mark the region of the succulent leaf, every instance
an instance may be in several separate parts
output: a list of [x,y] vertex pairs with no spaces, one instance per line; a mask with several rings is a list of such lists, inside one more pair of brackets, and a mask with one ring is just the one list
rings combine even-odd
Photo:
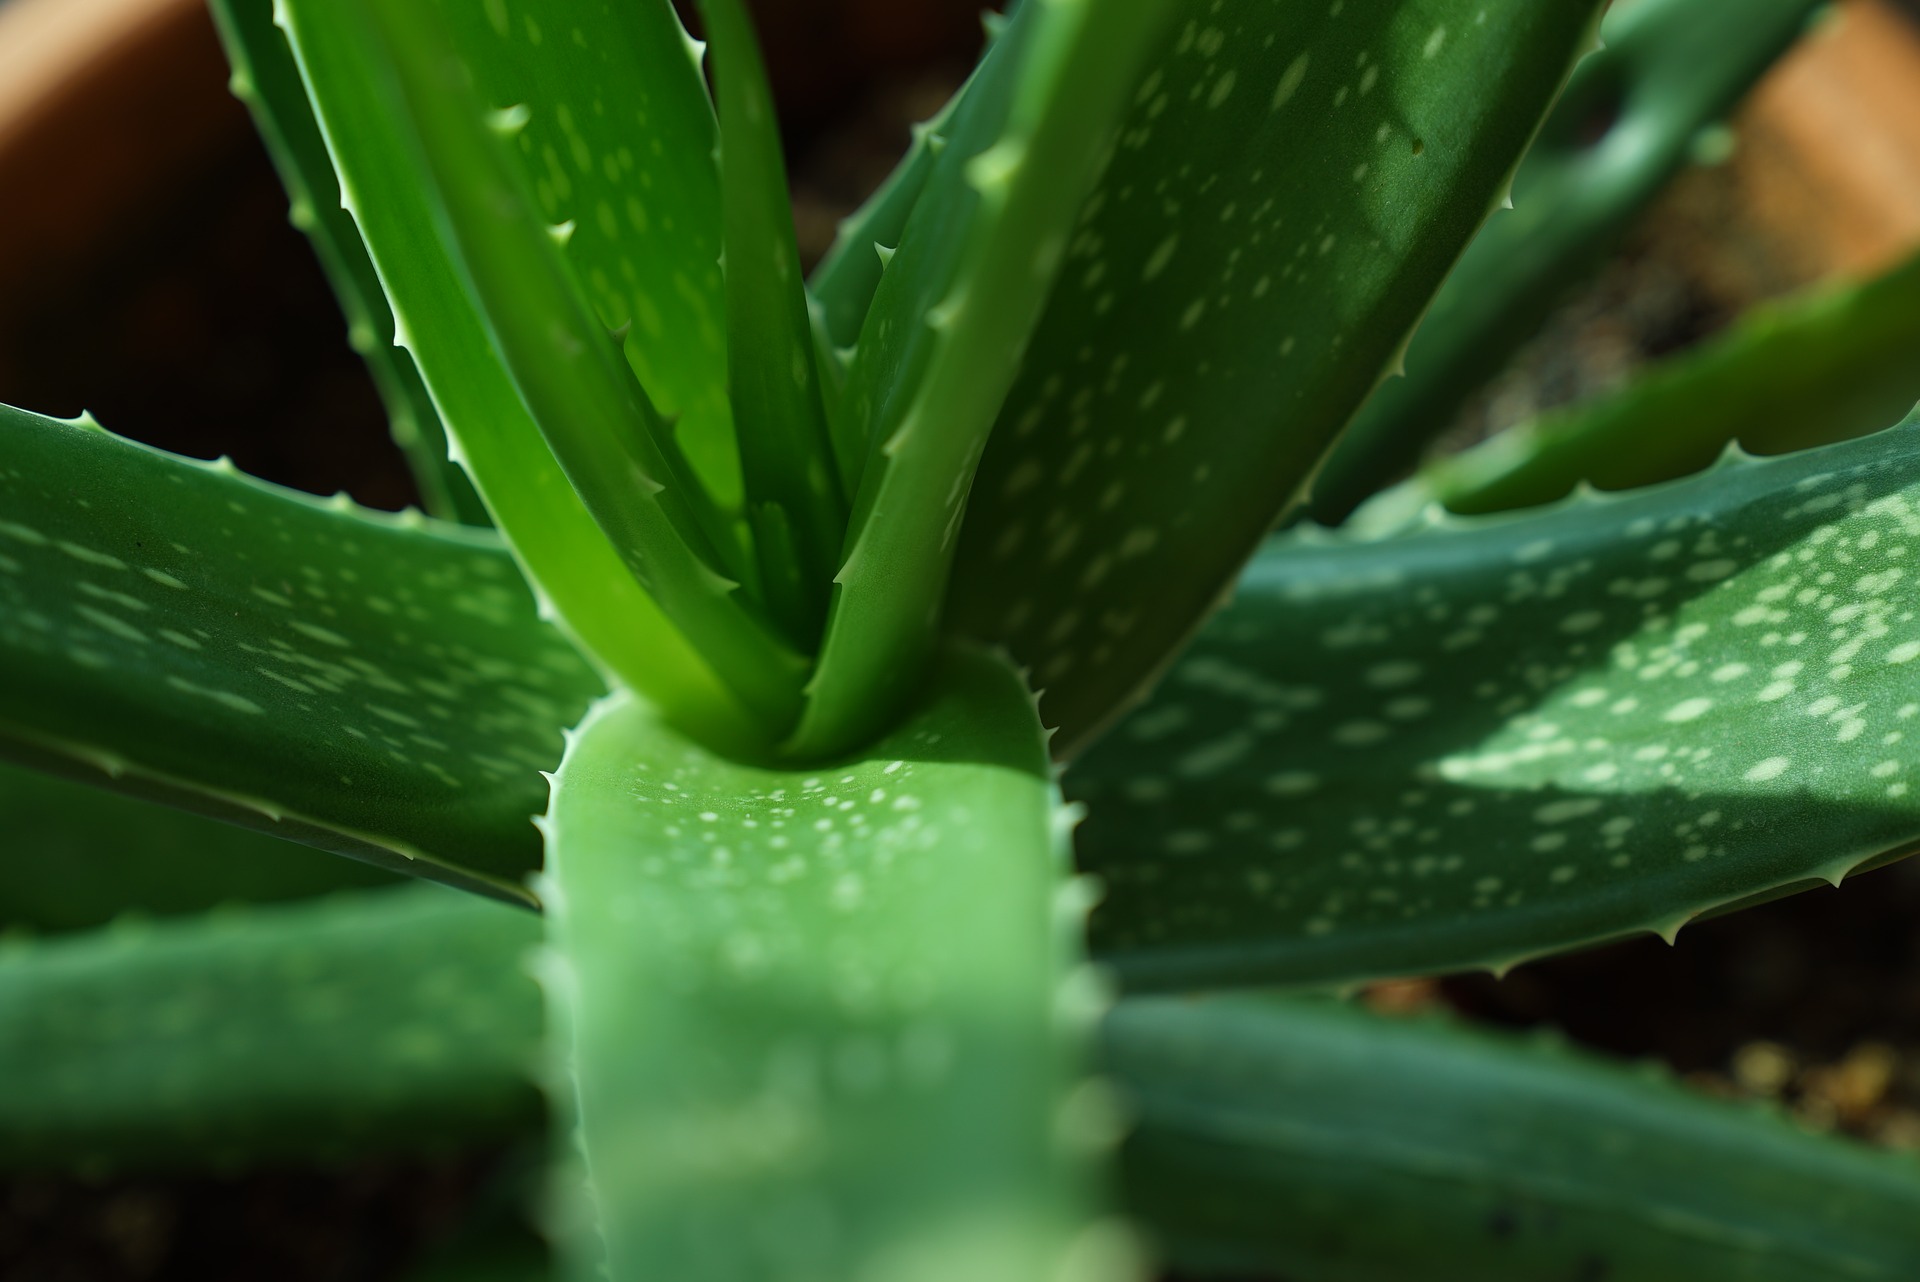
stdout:
[[271,0],[210,0],[210,8],[233,71],[230,87],[247,106],[291,199],[291,221],[308,235],[349,324],[349,341],[366,363],[388,413],[392,437],[406,457],[427,512],[467,524],[488,524],[488,514],[465,474],[450,459],[446,432],[411,354],[395,344],[396,326],[375,270],[350,216],[341,207],[339,186],[326,155],[325,142],[311,113],[290,48],[273,24]]
[[774,103],[749,18],[739,0],[702,0],[721,122],[721,172],[725,221],[728,385],[739,435],[747,520],[754,533],[761,582],[770,610],[798,649],[810,654],[817,646],[846,525],[847,509],[815,362],[814,337],[801,268]]
[[0,938],[10,931],[63,932],[104,925],[123,914],[184,915],[236,903],[256,903],[305,898],[336,890],[391,885],[396,878],[381,869],[201,816],[109,794],[82,784],[0,765],[0,830],[7,832],[7,855],[0,858]]
[[[1482,1282],[1577,1276],[1608,1260],[1615,1275],[1657,1282],[1795,1282],[1812,1277],[1906,1279],[1917,1265],[1911,1227],[1920,1203],[1916,1161],[1805,1133],[1759,1110],[1731,1106],[1547,1042],[1470,1033],[1438,1020],[1382,1019],[1330,1001],[1185,997],[1123,1000],[1104,1020],[1101,1067],[1129,1101],[1133,1131],[1121,1150],[1121,1187],[1130,1209],[1179,1268],[1193,1272],[1389,1278],[1425,1276],[1437,1250]],[[0,1102],[0,1161],[37,1167],[66,1164],[78,1152],[115,1166],[152,1158],[190,1167],[364,1147],[402,1149],[455,1133],[490,1139],[533,1121],[523,1070],[538,1050],[542,1011],[521,960],[540,932],[536,920],[480,902],[404,889],[44,944],[0,949],[0,1007],[53,1027],[52,1052],[19,1064],[19,1098]],[[184,1009],[226,994],[249,1013],[249,1035],[214,1048]],[[367,1090],[366,1064],[341,1062],[343,1044],[402,1059],[383,1093]],[[77,1080],[112,1092],[82,1112],[53,1085]],[[521,1248],[518,1276],[538,1276]]]
[[228,911],[158,923],[130,922],[54,940],[0,942],[0,1070],[9,1086],[0,1102],[0,1166],[17,1170],[196,1165],[416,1151],[527,1127],[539,1118],[539,1097],[530,1073],[540,1017],[538,992],[524,974],[524,956],[540,937],[538,918],[437,887],[411,886],[288,906]]
[[1181,0],[1032,0],[1017,11],[963,102],[874,297],[840,402],[842,428],[867,444],[846,549],[836,577],[825,642],[789,752],[806,756],[842,751],[878,732],[915,689],[934,647],[942,598],[973,471],[1046,297],[1083,199],[1110,145],[1140,63]]
[[1430,0],[1368,5],[1228,0],[1189,4],[1136,86],[1118,147],[1065,250],[1062,272],[980,467],[961,540],[948,607],[956,630],[1006,647],[1046,691],[1043,716],[1062,730],[1057,750],[1070,753],[1132,700],[1191,634],[1276,519],[1299,497],[1324,450],[1387,369],[1451,265],[1494,204],[1576,56],[1588,46],[1599,5],[1591,0]]
[[1552,413],[1439,462],[1381,499],[1385,508],[1436,501],[1457,512],[1488,512],[1559,500],[1583,481],[1610,491],[1679,477],[1708,467],[1731,441],[1754,454],[1778,454],[1881,430],[1920,399],[1920,255],[1868,282],[1829,287],[1748,313],[1732,329],[1698,349],[1657,366],[1616,394],[1591,404]]
[[1125,1000],[1103,1027],[1105,1065],[1126,1087],[1139,1122],[1120,1163],[1127,1198],[1178,1265],[1197,1274],[1389,1280],[1438,1276],[1502,1282],[1549,1278],[1630,1278],[1637,1282],[1810,1282],[1814,1279],[1907,1279],[1920,1269],[1920,1160],[1804,1132],[1781,1116],[1704,1098],[1668,1079],[1630,1071],[1552,1043],[1472,1033],[1436,1019],[1386,1019],[1334,1002],[1241,997]]
[[696,45],[666,0],[587,4],[556,0],[514,0],[514,4],[433,0],[444,30],[483,103],[511,124],[513,144],[529,174],[539,214],[548,225],[569,227],[563,250],[605,329],[624,336],[621,347],[654,406],[673,424],[672,442],[724,508],[737,509],[741,494],[740,466],[727,394],[726,310],[720,269],[722,201],[714,157],[718,136]]
[[492,534],[313,499],[116,438],[99,429],[0,407],[0,746],[15,760],[417,874],[524,901],[520,879],[540,858],[530,818],[542,808],[541,770],[560,757],[560,728],[575,721],[602,685],[561,636],[541,623],[512,562]]
[[1513,180],[1514,210],[1497,215],[1483,228],[1446,282],[1405,355],[1406,377],[1382,384],[1340,440],[1314,484],[1312,515],[1324,523],[1335,523],[1386,482],[1415,463],[1422,448],[1451,423],[1463,402],[1535,334],[1568,287],[1602,260],[1690,156],[1702,131],[1715,124],[1795,41],[1828,0],[1750,0],[1736,5],[1694,0],[1638,0],[1615,6],[1603,26],[1604,47],[1583,63]]
[[1874,437],[1765,461],[1732,456],[1706,475],[1610,497],[1586,493],[1533,515],[1456,519],[1371,539],[1303,531],[1271,545],[1153,700],[1067,774],[1069,794],[1091,805],[1080,858],[1109,888],[1093,920],[1095,948],[1134,987],[1163,988],[1258,982],[1334,983],[1381,975],[1493,966],[1645,930],[1669,935],[1700,912],[1841,877],[1920,844],[1914,785],[1920,646],[1905,560],[1920,529],[1920,416]]
[[[551,953],[541,967],[557,1039],[569,1064],[596,1220],[612,1277],[849,1279],[1048,1278],[1091,1212],[1083,1154],[1063,1150],[1054,1121],[1079,1073],[1070,998],[1079,915],[1061,887],[1063,824],[1030,695],[997,661],[959,656],[945,670],[927,704],[865,756],[805,774],[717,759],[620,696],[599,705],[573,740],[555,785],[546,889]],[[572,1251],[584,1269],[600,1247],[576,1238]]]
[[[337,177],[337,185],[381,278],[402,341],[417,362],[458,454],[545,605],[602,665],[685,723],[713,725],[716,733],[750,734],[751,718],[630,575],[570,485],[521,400],[442,231],[442,221],[410,140],[388,102],[395,90],[383,77],[370,76],[346,6],[309,6],[294,0],[275,9],[292,44]],[[238,29],[243,40],[256,34],[252,25]]]
[[673,448],[671,435],[601,322],[540,216],[529,173],[488,120],[434,10],[425,6],[295,3],[297,39],[320,27],[348,49],[369,98],[392,82],[383,104],[398,130],[414,130],[414,160],[428,177],[479,306],[528,409],[576,492],[626,568],[771,735],[783,731],[796,715],[805,660],[778,637],[739,588],[743,570],[721,513]]

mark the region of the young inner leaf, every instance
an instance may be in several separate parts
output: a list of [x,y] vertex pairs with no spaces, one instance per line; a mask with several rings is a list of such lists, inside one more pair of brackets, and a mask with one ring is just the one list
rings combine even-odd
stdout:
[[817,644],[845,531],[847,510],[824,408],[773,102],[748,18],[737,0],[703,0],[721,120],[721,171],[725,234],[729,388],[762,589],[769,611],[799,648],[810,651]]

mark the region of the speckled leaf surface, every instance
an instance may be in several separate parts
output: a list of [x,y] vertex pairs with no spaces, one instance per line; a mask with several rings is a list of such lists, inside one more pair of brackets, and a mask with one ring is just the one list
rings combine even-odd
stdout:
[[1782,1117],[1705,1098],[1651,1072],[1632,1072],[1552,1043],[1473,1033],[1433,1019],[1384,1019],[1336,1003],[1243,998],[1127,1000],[1103,1028],[1104,1058],[1137,1109],[1138,1129],[1121,1153],[1127,1197],[1182,1268],[1200,1276],[1266,1276],[1380,1282],[1442,1277],[1494,1282],[1620,1278],[1641,1282],[1896,1282],[1920,1271],[1920,1160],[1806,1132]]
[[874,295],[840,401],[841,433],[866,444],[849,533],[837,574],[825,640],[790,749],[798,755],[841,751],[877,733],[913,691],[936,644],[942,599],[974,469],[1058,269],[1078,210],[1108,150],[1142,59],[1179,5],[1179,0],[1030,0],[1017,11],[953,116],[938,158]]
[[1920,844],[1914,737],[1920,725],[1920,635],[1907,559],[1920,529],[1920,418],[1874,437],[1768,461],[1730,460],[1703,476],[1521,517],[1463,518],[1378,539],[1292,536],[1271,546],[1153,700],[1068,774],[1068,792],[1091,805],[1081,862],[1109,887],[1093,922],[1096,951],[1140,988],[1268,981],[1325,981],[1491,965],[1643,930],[1673,931],[1698,912],[1828,879]]
[[[1544,1042],[1472,1034],[1438,1022],[1381,1019],[1330,1002],[1129,998],[1108,1014],[1099,1037],[1102,1067],[1129,1102],[1131,1129],[1119,1162],[1127,1207],[1181,1270],[1383,1280],[1417,1277],[1441,1247],[1479,1282],[1533,1282],[1611,1263],[1614,1275],[1658,1282],[1797,1282],[1808,1278],[1905,1279],[1913,1266],[1920,1165],[1850,1143],[1806,1135],[1776,1117],[1727,1105]],[[23,1100],[0,1104],[0,1156],[31,1166],[69,1163],[77,1153],[120,1164],[155,1157],[193,1170],[224,1159],[242,1166],[294,1152],[406,1148],[452,1134],[486,1139],[531,1122],[524,1067],[536,1057],[542,1021],[537,992],[522,964],[539,922],[476,900],[437,902],[406,889],[236,918],[217,915],[144,931],[107,932],[69,945],[0,949],[0,1006],[50,1030],[53,1055],[20,1064]],[[200,1003],[224,996],[240,1001],[249,1034],[219,1042],[198,1036]],[[102,1108],[49,1113],[64,1077],[108,1091]],[[339,1065],[342,1035],[379,1059],[384,1089],[370,1092],[361,1065]]]
[[1614,396],[1547,415],[1434,464],[1409,483],[1382,496],[1382,511],[1437,500],[1458,513],[1496,511],[1560,499],[1583,481],[1611,491],[1666,480],[1707,467],[1730,441],[1756,454],[1776,454],[1877,431],[1899,420],[1920,396],[1920,257],[1914,257],[1869,282],[1827,287],[1753,311],[1700,348],[1657,366]]
[[486,112],[453,53],[447,30],[428,6],[343,3],[308,11],[348,48],[357,73],[370,81],[395,83],[385,105],[413,136],[413,156],[430,186],[479,310],[529,412],[569,482],[629,574],[771,736],[783,732],[797,714],[804,660],[773,633],[741,585],[739,558],[722,515],[674,447],[670,432],[592,308],[575,272],[541,218],[528,176],[506,137],[519,123]]
[[406,871],[520,897],[519,877],[539,863],[539,840],[529,821],[543,806],[542,770],[560,756],[560,728],[575,722],[602,685],[559,634],[540,623],[512,562],[492,535],[323,502],[70,424],[0,407],[0,748],[9,756],[136,794],[152,796]]
[[349,342],[365,361],[387,409],[392,437],[404,452],[426,508],[433,515],[473,524],[487,524],[486,512],[466,475],[450,460],[446,432],[411,354],[395,344],[396,326],[372,263],[351,218],[341,206],[340,191],[289,46],[273,24],[273,0],[211,0],[209,5],[233,70],[231,88],[249,109],[291,200],[291,223],[308,235],[349,323]]
[[275,12],[290,38],[349,213],[366,245],[396,319],[397,339],[414,357],[462,461],[538,592],[600,665],[674,714],[689,720],[743,721],[723,686],[633,579],[571,486],[528,412],[476,306],[427,182],[390,75],[373,73],[362,30],[351,25],[349,6],[286,0]]
[[718,136],[696,46],[666,0],[583,3],[565,0],[437,0],[455,49],[488,107],[525,115],[514,141],[532,179],[532,192],[547,223],[570,228],[563,248],[607,330],[621,333],[624,352],[655,406],[675,424],[675,438],[704,481],[729,505],[739,503],[740,476],[728,398],[720,191],[714,155]]
[[154,916],[192,914],[228,904],[268,902],[309,897],[336,890],[392,885],[395,875],[375,867],[191,813],[115,795],[79,783],[0,764],[0,833],[6,834],[0,857],[0,937],[11,931],[62,932],[103,925],[129,912]]
[[524,974],[524,957],[541,935],[537,917],[437,887],[415,886],[296,905],[239,909],[163,923],[129,923],[55,940],[0,943],[0,1167],[97,1171],[117,1167],[323,1158],[444,1148],[529,1125],[540,1116],[532,1072],[540,996]]
[[[612,1278],[728,1279],[773,1276],[799,1281],[1051,1278],[1091,1211],[1081,1156],[1062,1150],[1055,1121],[1079,1071],[1071,989],[1080,915],[1061,897],[1064,829],[1030,695],[1001,663],[958,657],[947,667],[926,704],[864,757],[803,774],[728,764],[673,733],[633,702],[603,702],[575,736],[556,782],[545,890],[551,945],[542,973],[563,1055],[569,1060],[591,1193]],[[575,1240],[574,1259],[584,1276],[601,1244]]]
[[1591,42],[1595,0],[1415,0],[1394,4],[1326,4],[1321,0],[1190,2],[1135,90],[1116,154],[1082,213],[1052,295],[998,422],[971,495],[948,607],[954,628],[1007,646],[1046,691],[1044,714],[1070,752],[1131,699],[1189,635],[1276,518],[1299,494],[1322,452],[1390,365],[1442,278],[1494,203],[1575,58]]

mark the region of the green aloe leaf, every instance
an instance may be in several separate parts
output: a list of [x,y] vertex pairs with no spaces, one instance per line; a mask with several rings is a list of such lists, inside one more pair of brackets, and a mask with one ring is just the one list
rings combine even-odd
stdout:
[[0,931],[63,932],[104,925],[125,914],[184,915],[224,905],[301,899],[340,889],[391,885],[395,877],[379,868],[193,814],[109,794],[81,784],[21,769],[0,765],[0,831],[7,833],[6,855],[0,858]]
[[0,1166],[17,1169],[195,1166],[420,1150],[495,1136],[536,1123],[541,1110],[533,1075],[540,995],[524,974],[524,957],[540,938],[537,917],[436,887],[414,886],[287,906],[240,909],[158,923],[128,923],[53,940],[0,943],[0,1130]]
[[1656,367],[1619,393],[1589,405],[1552,413],[1437,463],[1381,501],[1384,509],[1436,501],[1457,512],[1488,512],[1544,503],[1563,497],[1582,481],[1613,491],[1682,476],[1709,466],[1730,441],[1755,454],[1776,454],[1869,433],[1895,421],[1920,398],[1920,255],[1869,282],[1830,287],[1749,313],[1733,329],[1700,348]]
[[772,633],[738,589],[740,566],[720,512],[674,450],[668,429],[605,329],[538,211],[530,178],[501,133],[519,127],[515,120],[487,117],[435,11],[420,5],[296,4],[300,50],[312,39],[337,41],[362,85],[397,84],[381,101],[400,131],[411,130],[413,158],[432,184],[475,297],[522,397],[563,471],[627,569],[771,735],[783,731],[797,712],[805,661]]
[[1394,4],[1195,0],[1137,85],[1116,153],[1087,206],[974,485],[948,607],[958,630],[1006,646],[1046,690],[1044,713],[1069,753],[1130,702],[1196,628],[1273,522],[1297,499],[1331,440],[1388,369],[1443,278],[1494,204],[1576,57],[1592,44],[1595,0],[1415,0]]
[[1079,1074],[1073,995],[1078,915],[1062,881],[1064,827],[1030,696],[1008,668],[965,656],[947,665],[927,703],[865,756],[804,774],[717,759],[622,697],[601,704],[574,738],[556,781],[545,879],[551,952],[542,970],[590,1176],[591,1225],[570,1244],[583,1270],[603,1247],[612,1278],[948,1279],[1051,1279],[1064,1254],[1091,1251],[1085,1155],[1064,1146],[1057,1120]]
[[[297,2],[279,6],[275,17],[287,29],[337,179],[315,174],[307,180],[313,190],[335,185],[368,250],[396,320],[396,340],[410,351],[427,384],[457,453],[543,601],[604,668],[688,724],[714,724],[715,733],[745,733],[751,719],[630,575],[580,501],[526,409],[444,238],[440,213],[392,102],[395,91],[387,80],[373,74],[347,27],[345,6],[309,7]],[[252,22],[233,26],[243,43],[284,39]],[[262,65],[282,55],[268,47],[250,55]],[[291,158],[302,164],[319,161],[300,152]]]
[[519,880],[540,858],[531,819],[543,806],[541,770],[560,755],[559,728],[574,722],[602,685],[560,635],[542,624],[511,560],[491,534],[327,503],[121,440],[97,429],[0,407],[0,748],[10,758],[414,873],[525,899]]
[[514,141],[531,179],[531,192],[546,223],[568,228],[563,251],[606,329],[623,335],[623,352],[660,413],[673,423],[673,440],[707,488],[731,509],[741,501],[740,465],[728,399],[720,187],[714,159],[718,138],[699,53],[666,0],[583,5],[559,0],[432,0],[444,30],[485,105],[520,119]]
[[799,649],[811,653],[818,642],[846,523],[847,506],[826,416],[773,99],[748,15],[738,0],[702,0],[716,73],[716,90],[722,125],[721,164],[725,224],[729,387],[735,415],[747,428],[739,437],[748,522],[754,533],[759,575],[770,610]]
[[1494,965],[1644,930],[1670,934],[1699,912],[1827,881],[1920,845],[1914,736],[1920,729],[1920,625],[1912,608],[1907,557],[1920,530],[1920,416],[1877,436],[1771,460],[1729,459],[1703,476],[1520,516],[1446,519],[1375,539],[1304,532],[1272,545],[1153,700],[1068,774],[1069,792],[1091,805],[1081,864],[1108,884],[1093,923],[1095,946],[1131,985],[1157,988],[1268,981],[1317,982]]
[[[1578,1276],[1603,1259],[1618,1277],[1695,1282],[1908,1277],[1920,1174],[1915,1162],[1804,1134],[1759,1111],[1732,1107],[1549,1044],[1471,1033],[1439,1022],[1383,1020],[1334,1003],[1263,998],[1127,999],[1108,1015],[1100,1036],[1102,1067],[1131,1101],[1134,1127],[1119,1156],[1129,1209],[1183,1270],[1398,1281],[1421,1275],[1437,1249],[1480,1282]],[[0,1098],[0,1161],[42,1167],[86,1153],[104,1165],[155,1159],[186,1168],[363,1147],[398,1149],[449,1136],[502,1137],[533,1122],[523,1071],[540,1045],[539,995],[520,962],[540,932],[537,920],[483,903],[404,889],[39,946],[0,950],[0,1009],[25,1013],[25,1034],[51,1028],[49,1052],[9,1063],[10,1098]],[[497,1205],[454,1257],[472,1269],[492,1256],[533,1278],[541,1262]],[[214,1044],[184,1007],[223,994],[239,999],[249,1035]],[[342,1041],[403,1060],[381,1093],[366,1090],[360,1065],[339,1066]],[[71,1106],[62,1082],[103,1091],[84,1111]]]
[[1804,1132],[1780,1116],[1703,1098],[1650,1070],[1637,1074],[1549,1042],[1476,1034],[1436,1020],[1387,1020],[1337,1003],[1245,998],[1126,1000],[1104,1026],[1105,1061],[1129,1092],[1139,1127],[1121,1154],[1128,1199],[1175,1260],[1194,1273],[1390,1282],[1442,1276],[1488,1282],[1614,1278],[1645,1282],[1801,1282],[1912,1278],[1920,1268],[1920,1160]]
[[838,752],[876,733],[915,688],[936,642],[940,605],[975,465],[1038,319],[1080,208],[1124,110],[1138,67],[1180,0],[1032,0],[1017,11],[958,111],[872,302],[840,401],[841,430],[866,445],[846,551],[837,575],[825,641],[789,751],[802,755]]
[[1699,0],[1640,0],[1616,6],[1603,27],[1605,49],[1583,64],[1515,177],[1512,212],[1496,216],[1477,237],[1442,289],[1405,356],[1406,377],[1383,384],[1347,430],[1314,483],[1312,515],[1323,523],[1336,523],[1376,489],[1415,463],[1422,448],[1453,421],[1463,402],[1537,332],[1568,287],[1601,262],[1694,151],[1697,141],[1795,41],[1828,0],[1750,0],[1736,5]]
[[248,107],[291,199],[291,222],[308,235],[348,320],[350,344],[364,358],[388,412],[392,436],[405,454],[425,506],[431,514],[469,524],[488,524],[487,512],[464,473],[450,460],[446,433],[412,356],[395,344],[396,325],[373,266],[350,216],[341,207],[339,186],[326,157],[325,142],[309,109],[290,48],[273,26],[271,0],[210,0],[210,7],[233,70],[231,89]]

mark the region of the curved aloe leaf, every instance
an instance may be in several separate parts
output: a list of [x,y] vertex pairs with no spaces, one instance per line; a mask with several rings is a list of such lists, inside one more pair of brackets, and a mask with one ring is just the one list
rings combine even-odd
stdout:
[[1105,1061],[1131,1094],[1139,1128],[1121,1152],[1126,1195],[1180,1266],[1195,1272],[1386,1282],[1445,1276],[1486,1282],[1615,1278],[1646,1282],[1801,1282],[1912,1278],[1920,1268],[1920,1160],[1805,1133],[1782,1117],[1703,1098],[1653,1073],[1632,1073],[1551,1043],[1475,1034],[1439,1021],[1385,1019],[1332,1003],[1237,998],[1123,1001],[1104,1026]]
[[426,509],[433,515],[470,524],[488,524],[487,512],[466,476],[450,459],[445,430],[411,355],[395,344],[396,326],[373,267],[350,216],[341,208],[340,192],[287,43],[273,27],[271,0],[211,0],[209,5],[233,70],[231,89],[247,106],[291,198],[291,223],[307,234],[347,318],[351,345],[364,359],[388,412],[392,436],[406,457]]
[[[1120,1155],[1128,1206],[1183,1269],[1373,1279],[1425,1276],[1437,1250],[1481,1282],[1575,1276],[1608,1260],[1615,1276],[1693,1282],[1784,1282],[1821,1277],[1904,1279],[1912,1270],[1920,1168],[1912,1161],[1801,1133],[1769,1115],[1728,1106],[1547,1044],[1528,1046],[1435,1023],[1378,1019],[1329,1002],[1127,999],[1108,1016],[1101,1034],[1102,1066],[1134,1103],[1134,1128]],[[215,1136],[226,1157],[247,1162],[381,1134],[393,1149],[454,1129],[480,1139],[530,1123],[523,1070],[540,1043],[538,994],[519,964],[540,925],[478,901],[438,902],[406,889],[126,934],[0,952],[0,1006],[53,1024],[53,1051],[17,1065],[15,1100],[0,1099],[0,1156],[59,1166],[81,1152],[113,1164],[150,1156],[193,1167],[215,1157],[187,1133]],[[178,1005],[180,994],[240,996],[252,1035],[215,1049]],[[336,1078],[342,1037],[380,1053],[413,1051],[384,1094],[370,1094],[357,1067]],[[98,1106],[65,1114],[67,1147],[47,1145],[56,1081],[110,1089]],[[524,1277],[540,1276],[524,1238],[498,1243]],[[271,1083],[273,1127],[262,1129],[261,1086]]]
[[848,514],[815,362],[813,330],[801,270],[774,103],[748,15],[738,0],[701,0],[716,71],[716,92],[722,124],[721,165],[725,226],[729,388],[735,416],[747,429],[739,437],[747,520],[754,533],[760,579],[771,612],[800,650],[811,653],[818,641]]
[[772,736],[784,730],[797,712],[805,661],[770,631],[738,588],[740,567],[711,498],[674,451],[667,428],[605,329],[539,215],[529,175],[499,131],[516,124],[486,117],[442,23],[429,6],[365,3],[295,4],[297,49],[334,41],[361,84],[398,86],[381,100],[419,166],[431,184],[474,295],[525,404],[570,482],[626,569]]
[[1312,515],[1324,523],[1336,523],[1376,489],[1415,463],[1422,448],[1452,422],[1463,402],[1537,332],[1566,289],[1603,258],[1692,153],[1699,135],[1723,116],[1795,40],[1829,0],[1753,0],[1731,5],[1707,0],[1640,0],[1615,6],[1604,27],[1605,50],[1581,67],[1512,184],[1514,211],[1491,219],[1448,279],[1406,353],[1405,377],[1382,384],[1343,436],[1313,486]]
[[1730,459],[1704,476],[1612,497],[1583,496],[1539,515],[1453,520],[1373,540],[1304,533],[1271,546],[1152,702],[1068,774],[1069,793],[1091,804],[1081,863],[1109,884],[1093,923],[1096,946],[1130,983],[1147,988],[1276,981],[1334,982],[1384,974],[1491,966],[1643,930],[1672,933],[1698,912],[1828,880],[1920,845],[1914,733],[1920,730],[1920,627],[1912,607],[1907,556],[1920,527],[1920,416],[1877,436],[1774,460]]
[[415,886],[291,906],[238,910],[150,925],[129,923],[56,940],[0,943],[0,1129],[0,1167],[65,1169],[178,1164],[185,1153],[195,1165],[440,1147],[529,1125],[540,1116],[529,1032],[539,1027],[539,993],[525,978],[523,956],[540,935],[538,918],[435,887]]
[[[435,203],[392,102],[391,83],[367,72],[367,63],[344,27],[346,6],[310,7],[296,0],[275,10],[289,32],[341,195],[376,269],[396,320],[396,341],[408,348],[426,382],[457,453],[542,598],[564,616],[564,624],[602,666],[685,722],[744,732],[749,717],[628,573],[578,498],[528,413],[445,241]],[[236,27],[242,41],[268,38],[256,23]],[[270,49],[253,53],[259,63],[281,55]],[[308,183],[318,191],[330,181],[317,174]]]
[[35,772],[0,766],[0,832],[7,834],[0,862],[0,931],[65,932],[103,925],[129,912],[180,916],[234,903],[256,903],[305,898],[336,890],[393,884],[393,875],[358,861],[342,859],[240,827],[122,797]]
[[932,1279],[1049,1277],[1091,1210],[1082,1154],[1062,1150],[1054,1120],[1078,1073],[1077,1055],[1057,1005],[1073,972],[1074,924],[1059,911],[1063,826],[1030,697],[1011,672],[993,661],[963,658],[948,665],[927,705],[867,755],[808,775],[732,764],[709,754],[628,700],[603,702],[575,737],[555,784],[546,885],[551,951],[542,971],[573,1097],[598,1226],[570,1244],[582,1267],[604,1247],[612,1278]]
[[876,733],[914,691],[935,645],[941,600],[975,465],[1038,319],[1085,194],[1098,172],[1142,60],[1182,0],[1032,0],[1019,9],[962,104],[873,300],[841,399],[843,430],[868,443],[823,648],[789,752],[816,755],[845,750]]
[[587,4],[556,0],[515,0],[512,4],[433,0],[447,35],[485,105],[516,117],[515,144],[532,180],[532,194],[546,223],[568,228],[563,250],[605,329],[623,335],[623,351],[654,406],[673,424],[673,442],[708,489],[729,509],[740,503],[740,466],[728,400],[720,188],[714,157],[718,136],[696,45],[666,0]]
[[602,686],[561,636],[540,623],[512,562],[490,534],[326,503],[121,440],[99,430],[0,407],[0,752],[15,759],[406,871],[523,899],[520,877],[540,860],[531,820],[543,803],[539,770],[559,756],[560,736]]
[[1695,351],[1656,367],[1620,393],[1589,405],[1547,415],[1434,465],[1381,502],[1390,507],[1435,500],[1460,513],[1503,510],[1560,499],[1582,481],[1610,491],[1675,478],[1707,467],[1732,440],[1755,454],[1775,454],[1865,434],[1896,420],[1920,398],[1920,267],[1919,255],[1868,283],[1827,288],[1752,312],[1726,334]]
[[1430,0],[1368,5],[1196,0],[1137,86],[1117,150],[1068,245],[1059,281],[998,422],[972,494],[949,603],[954,628],[1006,646],[1046,690],[1044,713],[1069,753],[1130,702],[1199,624],[1276,518],[1297,498],[1324,450],[1387,368],[1454,260],[1495,202],[1576,56],[1592,43],[1595,0]]

